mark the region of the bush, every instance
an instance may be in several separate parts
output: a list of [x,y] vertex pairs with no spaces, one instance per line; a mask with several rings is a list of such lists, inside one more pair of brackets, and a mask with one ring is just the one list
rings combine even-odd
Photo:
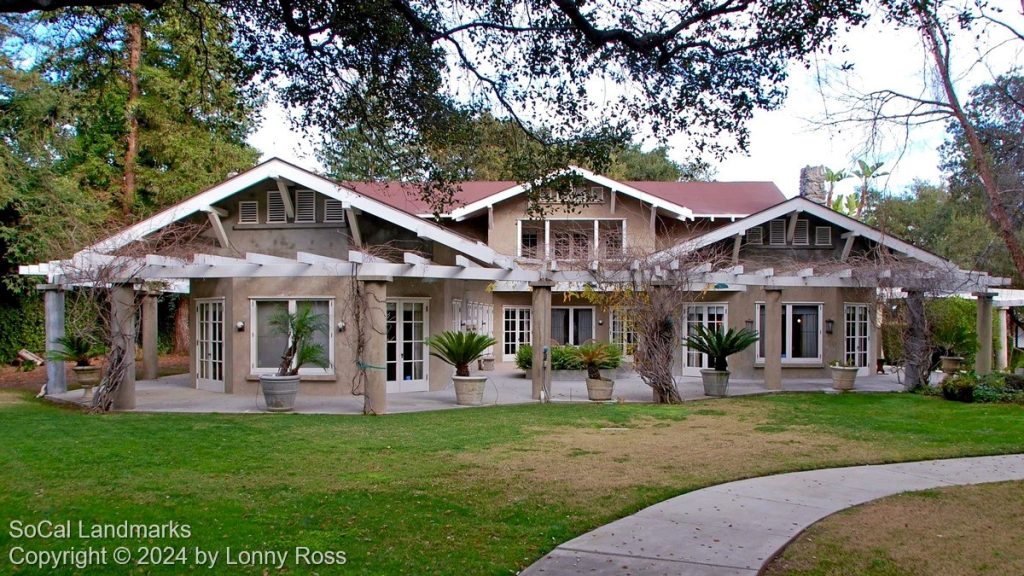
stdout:
[[1024,403],[1024,377],[998,373],[994,373],[977,379],[978,383],[975,389],[974,398],[976,402],[995,403]]
[[45,316],[42,298],[33,296],[24,298],[14,306],[5,305],[0,308],[0,362],[6,364],[12,362],[16,358],[18,350],[24,348],[38,354],[43,355],[45,348]]
[[585,367],[575,351],[576,346],[566,345],[554,346],[550,348],[551,370],[583,370]]
[[976,322],[977,314],[975,301],[960,297],[936,298],[926,302],[925,311],[932,340],[943,356],[952,354],[964,357],[966,365],[973,365],[977,348],[977,337]]
[[1004,383],[1006,388],[1013,391],[1020,391],[1024,392],[1024,375],[1018,374],[1006,374],[1004,377]]
[[978,384],[976,376],[972,373],[963,373],[947,377],[941,384],[942,396],[948,400],[964,402],[973,402],[975,390]]
[[528,344],[523,344],[518,349],[515,358],[515,366],[519,369],[524,370],[528,370],[532,368],[532,346]]

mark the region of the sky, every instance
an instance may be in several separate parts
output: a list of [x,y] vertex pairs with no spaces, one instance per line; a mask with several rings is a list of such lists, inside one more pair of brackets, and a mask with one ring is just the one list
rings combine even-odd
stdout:
[[[833,91],[820,89],[819,78],[836,77],[838,65],[852,64],[852,68],[840,77],[861,92],[886,87],[917,95],[928,95],[931,89],[923,72],[928,64],[920,39],[913,31],[892,29],[879,22],[840,35],[839,43],[847,48],[831,57],[819,57],[810,69],[798,64],[791,67],[786,102],[782,108],[772,111],[758,111],[749,125],[751,137],[748,153],[734,153],[722,161],[713,161],[720,181],[773,181],[788,196],[797,195],[800,169],[805,166],[824,165],[836,170],[854,168],[859,157],[871,163],[885,162],[881,170],[890,174],[873,183],[889,194],[901,194],[916,178],[938,183],[941,178],[938,148],[945,139],[945,127],[939,123],[913,130],[908,138],[894,137],[885,139],[872,150],[865,152],[866,133],[859,126],[825,127],[815,120],[833,116],[843,107]],[[290,127],[287,115],[280,106],[271,103],[264,112],[264,121],[248,140],[266,157],[277,156],[314,170],[323,169],[316,160],[311,140]],[[958,86],[962,92],[991,78],[989,70],[970,66],[977,54],[973,44],[964,43],[955,66],[961,73]],[[1020,55],[1016,48],[1002,47],[987,55],[992,69],[1002,71],[1012,66]],[[669,138],[670,158],[680,162],[688,160],[685,138]],[[1021,23],[1020,6],[1015,0],[998,0],[992,4],[1004,6],[1009,22]],[[858,181],[852,178],[837,185],[837,193],[852,192]]]

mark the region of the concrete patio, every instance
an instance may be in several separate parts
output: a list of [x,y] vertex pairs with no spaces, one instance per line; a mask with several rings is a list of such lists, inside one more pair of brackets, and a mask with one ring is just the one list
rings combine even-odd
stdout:
[[[193,389],[190,385],[188,373],[152,380],[141,380],[136,383],[136,412],[231,413],[263,413],[263,396],[226,394]],[[525,404],[537,402],[531,398],[531,381],[524,378],[521,371],[503,372],[490,372],[483,406]],[[402,413],[461,408],[468,408],[456,405],[454,389],[449,385],[443,390],[438,391],[390,394],[388,398],[388,413]],[[295,412],[307,414],[362,414],[363,396],[324,396],[300,394],[297,399]],[[635,375],[616,379],[614,398],[618,401],[637,403],[651,402],[652,390]],[[896,392],[904,390],[894,374],[858,376],[855,392]],[[587,402],[586,386],[582,378],[578,381],[556,381],[552,383],[552,402]],[[830,379],[797,380],[784,380],[784,392],[833,392]],[[732,380],[729,387],[729,396],[772,393],[761,380]],[[694,377],[676,377],[683,400],[705,399],[700,378]],[[83,394],[80,389],[47,397],[59,402],[81,403]]]

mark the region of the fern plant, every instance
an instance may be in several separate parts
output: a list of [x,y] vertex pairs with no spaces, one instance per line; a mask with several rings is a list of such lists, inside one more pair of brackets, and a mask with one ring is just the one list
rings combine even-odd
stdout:
[[691,349],[708,355],[714,370],[723,371],[728,369],[727,357],[742,351],[758,341],[759,335],[755,332],[746,328],[736,330],[731,328],[727,330],[711,329],[702,325],[698,325],[691,328],[691,332],[686,342],[687,346]]

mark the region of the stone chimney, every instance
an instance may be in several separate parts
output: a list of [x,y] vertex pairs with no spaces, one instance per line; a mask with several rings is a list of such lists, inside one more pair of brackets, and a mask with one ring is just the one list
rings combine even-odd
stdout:
[[799,189],[799,195],[820,204],[825,204],[827,191],[825,180],[825,170],[824,166],[807,166],[801,169]]

